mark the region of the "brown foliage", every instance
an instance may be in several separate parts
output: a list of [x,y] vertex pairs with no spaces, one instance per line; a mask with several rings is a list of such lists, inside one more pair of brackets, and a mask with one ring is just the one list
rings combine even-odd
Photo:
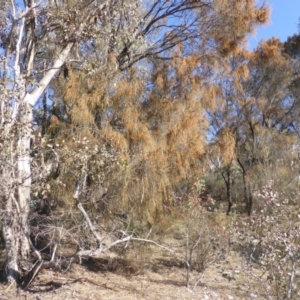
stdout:
[[[134,214],[151,223],[163,212],[171,208],[174,188],[183,180],[198,172],[199,161],[204,153],[205,141],[204,131],[207,125],[204,115],[203,103],[213,103],[218,91],[215,87],[209,87],[205,89],[199,76],[192,75],[198,65],[195,57],[174,60],[173,66],[164,65],[153,73],[152,77],[147,79],[152,85],[151,93],[147,91],[146,84],[134,68],[128,75],[116,74],[111,74],[110,79],[99,74],[92,77],[70,70],[70,77],[63,96],[64,106],[68,116],[67,125],[63,130],[59,130],[59,120],[54,118],[48,130],[49,134],[54,132],[56,142],[64,140],[66,146],[70,149],[78,149],[78,140],[83,139],[89,140],[89,145],[97,145],[110,144],[120,153],[119,160],[124,162],[120,172],[106,178],[105,183],[109,191],[110,198],[108,211],[134,211]],[[70,161],[71,157],[64,163],[76,165],[76,161]],[[199,94],[202,89],[201,97]]]

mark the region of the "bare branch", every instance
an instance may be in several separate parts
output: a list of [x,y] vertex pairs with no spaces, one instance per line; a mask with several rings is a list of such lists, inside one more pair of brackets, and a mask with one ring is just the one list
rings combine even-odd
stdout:
[[148,243],[152,244],[166,251],[170,252],[174,254],[176,254],[176,251],[172,249],[159,244],[156,242],[152,240],[147,239],[139,238],[132,237],[131,240],[132,240]]
[[25,18],[36,8],[44,1],[42,0],[41,1],[34,5],[30,7],[31,8],[26,7],[26,11],[22,14],[16,18],[15,17],[15,21],[18,21]]
[[97,247],[100,247],[100,251],[101,249],[101,243],[102,239],[98,234],[95,227],[93,225],[88,215],[83,207],[81,203],[77,203],[79,204],[77,206],[82,213],[85,219],[88,224],[89,228],[91,231],[97,242]]

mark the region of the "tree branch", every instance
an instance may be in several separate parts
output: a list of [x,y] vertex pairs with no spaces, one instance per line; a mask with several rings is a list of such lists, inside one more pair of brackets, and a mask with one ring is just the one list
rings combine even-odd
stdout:
[[101,251],[102,249],[101,245],[102,239],[98,234],[88,215],[80,202],[79,202],[77,206],[82,213],[85,219],[88,224],[89,228],[91,231],[96,240],[97,243],[97,247],[100,248]]
[[67,45],[61,52],[53,65],[52,69],[49,70],[42,79],[39,83],[37,88],[31,93],[26,94],[24,101],[27,102],[31,105],[34,106],[45,89],[49,84],[52,79],[57,73],[63,65],[65,62],[74,44],[74,42],[69,42]]

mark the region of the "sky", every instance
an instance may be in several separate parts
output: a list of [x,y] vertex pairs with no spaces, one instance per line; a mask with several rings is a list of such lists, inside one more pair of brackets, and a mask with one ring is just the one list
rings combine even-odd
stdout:
[[[266,25],[257,29],[255,36],[250,36],[249,43],[249,48],[254,49],[258,44],[261,39],[266,40],[274,36],[279,37],[281,41],[286,41],[288,36],[298,33],[298,27],[300,15],[300,0],[266,0],[271,7],[271,19],[268,25]],[[257,1],[259,3],[263,1]]]

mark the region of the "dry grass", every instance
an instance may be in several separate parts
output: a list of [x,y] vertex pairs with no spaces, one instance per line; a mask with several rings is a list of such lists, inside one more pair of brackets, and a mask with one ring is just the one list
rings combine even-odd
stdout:
[[[144,274],[132,275],[118,274],[120,270],[115,270],[117,272],[105,271],[101,261],[92,261],[89,266],[75,264],[69,273],[64,274],[46,270],[42,271],[37,279],[34,283],[27,291],[10,289],[6,291],[7,287],[0,284],[0,299],[24,299],[28,300],[39,299],[47,300],[76,299],[146,299],[215,299],[244,299],[239,295],[234,296],[236,288],[235,283],[228,283],[223,277],[218,275],[218,270],[215,274],[208,272],[203,274],[201,283],[191,291],[185,287],[185,270],[176,266],[170,266],[160,265],[155,269],[158,271],[145,270]],[[125,270],[127,265],[123,265],[121,269]],[[227,298],[230,294],[234,298]],[[199,276],[199,274],[194,274],[194,276]]]
[[[226,235],[220,232],[220,228],[225,228],[233,222],[234,216],[226,217],[224,213],[211,213],[204,221],[195,211],[190,217],[192,222],[189,229],[190,238],[194,237],[193,232],[199,232],[204,234],[197,253],[208,255],[209,262],[201,273],[197,268],[189,270],[189,288],[186,287],[187,281],[187,273],[184,254],[186,250],[185,245],[186,234],[183,220],[177,220],[170,229],[163,232],[154,234],[153,239],[175,251],[177,255],[170,253],[150,244],[135,241],[125,249],[120,248],[98,259],[82,260],[82,264],[74,263],[68,272],[64,273],[51,270],[42,270],[27,290],[17,289],[0,284],[0,300],[24,299],[28,300],[47,299],[55,300],[84,299],[105,299],[109,300],[118,299],[146,299],[153,300],[158,299],[203,300],[248,300],[253,299],[257,300],[264,299],[263,290],[259,285],[255,278],[250,276],[247,268],[246,257],[243,250],[231,245],[223,259],[215,259],[216,254],[212,253],[215,248],[219,248],[218,244],[210,249],[210,253],[203,252],[202,246],[208,245],[213,237],[220,241],[220,237]],[[252,273],[260,273],[258,267],[253,265]],[[201,229],[205,224],[209,224],[209,232]],[[0,262],[4,260],[4,250],[1,250]]]
[[[68,273],[55,272],[51,270],[42,270],[38,277],[27,290],[17,289],[0,284],[0,300],[7,300],[19,299],[34,300],[41,299],[45,300],[94,299],[104,299],[111,300],[122,299],[126,300],[141,299],[153,300],[157,299],[218,300],[233,299],[240,300],[253,299],[249,290],[249,285],[255,284],[242,272],[244,261],[236,252],[231,252],[229,257],[224,261],[209,267],[202,273],[194,271],[190,273],[190,289],[186,289],[186,271],[183,263],[166,254],[159,251],[151,246],[147,248],[143,246],[138,252],[128,251],[123,259],[116,257],[112,258],[92,259],[73,265]],[[223,275],[228,273],[232,274],[232,279]],[[148,252],[149,258],[146,263],[145,259]],[[257,296],[255,299],[263,299]]]

